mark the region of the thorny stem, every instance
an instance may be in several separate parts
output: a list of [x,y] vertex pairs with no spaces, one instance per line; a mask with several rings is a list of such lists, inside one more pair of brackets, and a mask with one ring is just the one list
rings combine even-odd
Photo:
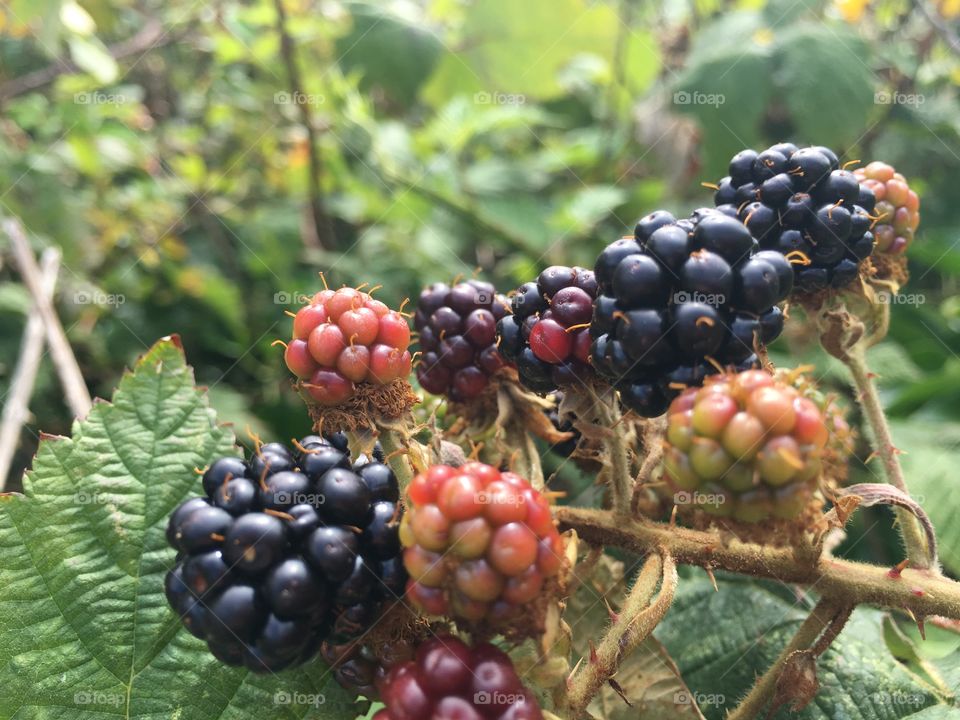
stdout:
[[[778,680],[788,661],[794,653],[807,649],[814,645],[822,633],[827,634],[835,624],[835,620],[841,617],[849,617],[849,608],[838,600],[823,598],[804,621],[788,644],[774,663],[756,682],[748,694],[728,716],[725,720],[753,720],[761,716],[761,712],[775,695]],[[830,639],[834,638],[842,627],[841,623]]]
[[[867,364],[865,350],[862,344],[858,343],[848,350],[842,359],[850,370],[855,388],[858,392],[865,419],[872,433],[875,449],[882,462],[889,483],[906,494],[909,493],[887,419],[872,375]],[[920,525],[916,517],[904,508],[894,508],[904,542],[907,556],[912,566],[918,568],[926,568],[930,566],[932,548],[927,547]]]
[[[569,717],[573,718],[582,716],[588,704],[596,694],[615,674],[622,660],[645,640],[662,619],[672,603],[678,580],[676,566],[670,554],[661,555],[657,553],[650,556],[636,578],[633,586],[623,605],[606,634],[581,667],[569,680],[567,699]],[[654,601],[650,602],[659,583],[661,592]]]
[[917,619],[937,615],[960,620],[960,584],[944,577],[934,570],[910,568],[895,572],[883,567],[828,557],[813,558],[788,547],[776,547],[725,539],[718,534],[630,518],[597,509],[562,507],[554,511],[562,529],[575,529],[582,540],[594,545],[621,547],[638,554],[645,554],[658,547],[672,555],[677,563],[712,568],[808,586],[823,597],[835,599],[851,605],[865,604],[912,612]]
[[633,476],[629,460],[629,451],[625,435],[627,430],[616,393],[612,391],[596,396],[594,403],[598,424],[605,429],[603,441],[606,449],[608,462],[605,467],[612,496],[612,505],[615,511],[622,514],[628,514],[632,497]]

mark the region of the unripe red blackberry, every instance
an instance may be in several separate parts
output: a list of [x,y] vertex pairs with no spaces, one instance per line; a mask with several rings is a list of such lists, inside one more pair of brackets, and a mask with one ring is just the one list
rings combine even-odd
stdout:
[[234,456],[217,459],[203,474],[204,497],[189,498],[170,515],[167,531],[168,542],[178,552],[177,563],[167,575],[165,586],[167,600],[191,634],[206,641],[210,652],[227,665],[244,665],[255,672],[274,672],[312,659],[324,638],[343,643],[364,633],[375,623],[386,606],[403,595],[407,578],[400,555],[399,532],[400,511],[398,482],[387,465],[361,457],[353,466],[342,436],[302,438],[294,452],[277,443],[264,444],[248,462]]
[[789,519],[797,517],[808,505],[819,481],[830,438],[830,432],[822,409],[812,393],[803,392],[794,384],[762,370],[749,370],[738,374],[724,374],[708,378],[703,388],[689,388],[672,402],[668,411],[663,466],[665,478],[675,493],[674,500],[681,510],[696,509],[746,522],[757,522],[773,518]]
[[876,243],[875,251],[879,253],[898,254],[904,253],[912,242],[920,220],[919,207],[921,203],[916,192],[910,188],[905,178],[891,166],[879,161],[873,161],[863,168],[858,168],[853,172],[863,187],[875,197],[875,207],[866,207],[877,219],[872,228]]
[[417,377],[422,387],[430,393],[446,396],[455,402],[466,402],[480,395],[487,386],[490,378],[506,364],[496,350],[496,324],[507,312],[507,299],[496,293],[492,284],[477,280],[466,280],[451,287],[444,283],[434,284],[422,291],[414,318],[415,327],[419,334],[418,343],[423,354],[417,369]]
[[309,304],[298,311],[294,317],[293,335],[285,350],[285,363],[315,404],[327,407],[340,405],[353,396],[358,384],[387,385],[408,376],[411,369],[411,356],[409,352],[410,330],[405,318],[365,292],[346,287],[335,291],[325,290],[317,293]]
[[796,278],[794,295],[807,294],[828,288],[842,288],[858,277],[860,263],[872,253],[874,242],[870,214],[874,199],[871,191],[859,183],[854,173],[841,168],[836,153],[823,146],[800,148],[790,143],[779,143],[759,153],[753,150],[743,150],[731,159],[728,175],[718,183],[714,199],[717,207],[738,217],[747,227],[762,249],[780,252],[792,262]]
[[777,305],[792,289],[793,271],[784,256],[774,252],[756,252],[756,243],[745,226],[717,209],[702,209],[682,221],[661,210],[638,221],[635,238],[623,238],[609,245],[598,257],[594,270],[600,289],[590,327],[592,337],[591,364],[596,371],[619,389],[622,402],[640,416],[655,417],[664,413],[671,397],[687,386],[700,385],[705,377],[725,366],[740,370],[760,365],[756,352],[779,336],[784,317]]
[[542,720],[543,716],[533,693],[523,685],[508,655],[491,644],[485,643],[471,647],[451,635],[432,638],[417,648],[415,659],[393,667],[380,684],[380,696],[386,707],[374,714],[374,720],[466,719],[477,720]]
[[560,570],[563,557],[563,545],[552,516],[549,501],[520,476],[510,472],[499,472],[495,467],[474,461],[457,468],[438,464],[414,478],[408,489],[409,510],[399,530],[404,549],[404,563],[410,576],[406,597],[427,615],[450,616],[466,621],[506,625],[522,613],[524,606],[542,595],[546,585]]
[[515,291],[511,299],[513,313],[500,320],[497,327],[499,353],[508,361],[515,363],[521,383],[537,392],[544,393],[590,379],[593,375],[589,365],[590,347],[589,324],[598,288],[593,271],[578,267],[552,266],[544,270],[535,282],[528,282]]

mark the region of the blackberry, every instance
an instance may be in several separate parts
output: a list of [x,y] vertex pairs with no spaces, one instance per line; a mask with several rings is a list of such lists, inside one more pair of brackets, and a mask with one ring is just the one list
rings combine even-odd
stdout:
[[411,356],[407,348],[410,342],[410,330],[405,318],[365,292],[345,287],[335,291],[327,289],[319,292],[294,316],[292,337],[285,349],[285,363],[314,403],[325,407],[341,405],[356,393],[356,384],[385,385],[407,377],[411,369]]
[[545,584],[560,571],[563,554],[562,542],[554,523],[548,500],[520,476],[472,460],[459,468],[438,464],[414,478],[408,489],[409,509],[401,524],[400,537],[404,547],[404,563],[410,576],[406,597],[428,615],[446,615],[470,622],[509,623],[522,613],[524,606],[542,595]]
[[273,672],[311,659],[324,639],[342,643],[367,630],[387,603],[403,595],[406,577],[402,564],[399,531],[401,512],[397,479],[384,463],[367,460],[353,470],[343,436],[308,436],[297,443],[295,452],[275,443],[261,446],[249,461],[234,457],[217,459],[204,473],[202,483],[206,495],[185,500],[170,516],[166,538],[178,553],[176,565],[167,573],[165,586],[168,602],[191,633],[206,642],[212,654],[228,665],[244,665],[255,672]]
[[860,263],[873,251],[873,238],[869,217],[874,201],[872,190],[859,183],[856,175],[840,167],[835,152],[822,146],[801,148],[789,143],[780,143],[759,153],[752,150],[741,151],[731,159],[728,176],[719,181],[714,197],[714,204],[727,210],[732,202],[736,207],[738,216],[762,248],[784,254],[793,266],[796,279],[794,293],[804,294],[828,288],[843,288],[858,275]]
[[873,161],[863,168],[859,168],[853,172],[860,184],[861,197],[859,204],[876,217],[876,224],[871,226],[876,242],[877,253],[899,254],[906,251],[913,239],[920,221],[919,207],[921,203],[916,192],[910,188],[905,178],[891,166],[883,162]]
[[418,646],[414,659],[394,666],[379,683],[380,695],[385,707],[373,716],[373,720],[406,720],[410,718],[468,718],[498,720],[542,720],[543,715],[532,692],[523,685],[508,655],[491,644],[484,643],[471,647],[453,636],[437,636]]
[[543,393],[589,379],[592,374],[589,367],[590,343],[589,326],[594,301],[597,295],[597,280],[593,271],[578,267],[552,266],[544,270],[535,282],[528,282],[514,292],[511,300],[512,314],[502,318],[497,324],[498,348],[502,357],[516,365],[521,383],[536,392]]
[[674,492],[674,502],[684,510],[695,507],[715,515],[730,517],[746,522],[756,522],[773,518],[791,519],[800,514],[809,504],[820,477],[830,433],[817,395],[761,370],[748,370],[738,374],[726,374],[708,378],[703,388],[689,388],[672,402],[668,411],[663,465],[665,477]]
[[[595,302],[590,331],[593,337],[590,362],[595,370],[619,388],[622,403],[644,417],[656,417],[664,412],[672,397],[688,385],[700,385],[704,378],[724,366],[746,367],[758,364],[755,349],[776,339],[782,327],[782,314],[776,306],[792,289],[793,271],[786,259],[777,252],[757,252],[756,242],[744,224],[713,208],[696,210],[689,219],[680,221],[660,210],[638,223],[638,233],[633,240],[618,240],[600,253],[595,270],[600,294]],[[747,153],[737,161],[745,167],[778,159]]]
[[466,402],[478,396],[487,387],[490,377],[504,367],[504,363],[496,349],[496,322],[506,315],[507,299],[498,294],[490,283],[477,280],[468,280],[451,286],[444,283],[433,284],[421,292],[413,322],[419,335],[419,345],[423,355],[417,369],[417,377],[422,387],[432,394],[443,395],[456,402]]
[[343,688],[355,695],[361,695],[369,699],[376,699],[380,696],[378,686],[382,683],[391,668],[414,658],[414,648],[403,642],[384,643],[378,646],[376,652],[371,648],[355,641],[350,643],[338,645],[326,641],[321,645],[320,654],[332,669],[334,677]]

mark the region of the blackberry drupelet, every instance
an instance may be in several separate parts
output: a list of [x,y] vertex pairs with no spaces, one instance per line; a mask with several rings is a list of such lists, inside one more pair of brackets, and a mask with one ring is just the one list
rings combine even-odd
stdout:
[[[920,200],[916,192],[910,188],[904,176],[886,163],[875,161],[863,168],[859,168],[853,172],[861,184],[861,191],[865,193],[867,199],[861,204],[877,218],[873,231],[876,241],[876,252],[894,255],[904,253],[912,242],[920,220],[919,208]],[[865,204],[871,199],[875,199],[875,203],[872,207]]]

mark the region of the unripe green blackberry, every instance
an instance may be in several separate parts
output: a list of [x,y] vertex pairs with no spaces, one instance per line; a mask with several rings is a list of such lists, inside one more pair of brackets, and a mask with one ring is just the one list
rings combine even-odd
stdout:
[[822,407],[811,393],[798,389],[800,385],[762,370],[749,370],[736,374],[724,374],[708,378],[703,388],[690,388],[677,397],[669,407],[663,463],[664,475],[675,494],[674,501],[682,510],[697,508],[709,513],[746,522],[796,518],[809,504],[822,472],[830,434]]
[[913,239],[920,220],[919,208],[920,204],[919,196],[909,186],[905,178],[891,166],[878,160],[854,171],[861,185],[871,191],[876,199],[875,207],[869,209],[877,219],[873,227],[875,242],[875,253],[900,254],[906,251]]

